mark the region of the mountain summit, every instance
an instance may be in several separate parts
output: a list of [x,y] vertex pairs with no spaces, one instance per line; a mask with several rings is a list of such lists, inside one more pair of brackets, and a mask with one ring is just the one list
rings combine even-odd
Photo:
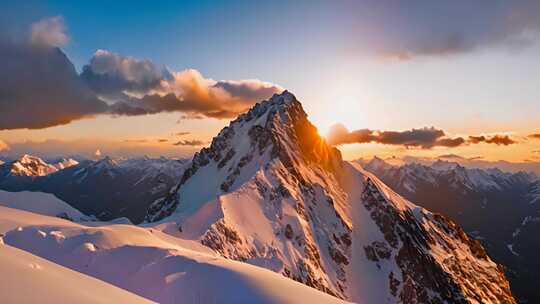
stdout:
[[310,123],[300,103],[293,94],[286,91],[260,103],[225,127],[213,140],[210,146],[196,153],[177,185],[168,195],[155,201],[148,210],[146,222],[156,222],[166,232],[182,238],[199,241],[224,257],[263,267],[340,298],[367,303],[515,303],[501,268],[489,258],[479,242],[468,237],[460,227],[445,217],[420,208],[399,196],[373,175],[363,170],[359,164],[342,161],[339,151],[320,138],[315,127]]

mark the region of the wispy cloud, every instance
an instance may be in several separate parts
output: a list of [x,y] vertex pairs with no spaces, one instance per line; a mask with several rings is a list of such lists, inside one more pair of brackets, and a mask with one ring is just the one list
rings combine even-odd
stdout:
[[195,139],[193,140],[181,140],[173,144],[173,145],[180,146],[202,146],[208,143],[200,140]]
[[482,136],[469,136],[469,142],[474,144],[481,143],[486,143],[500,145],[509,145],[517,143],[516,141],[512,139],[507,135],[495,135],[490,137]]
[[66,27],[62,16],[52,17],[43,19],[31,25],[30,40],[32,44],[43,46],[63,46],[68,43],[69,39],[66,33]]
[[509,145],[518,143],[507,135],[479,136],[470,136],[466,139],[462,137],[448,137],[443,130],[432,127],[427,127],[402,131],[385,131],[365,129],[350,131],[342,124],[337,124],[332,126],[327,137],[328,142],[333,145],[338,145],[356,143],[376,143],[388,145],[396,145],[403,146],[407,148],[413,148],[430,149],[434,147],[457,147],[462,145],[483,143],[501,145]]
[[455,138],[451,138],[445,137],[444,131],[433,127],[427,128],[415,129],[403,131],[381,131],[364,129],[349,131],[341,124],[337,124],[332,127],[328,136],[328,141],[330,144],[337,145],[355,143],[377,143],[391,145],[397,145],[404,146],[408,148],[414,147],[415,148],[429,149],[438,146],[454,147],[462,144],[466,141],[461,137]]
[[354,29],[354,33],[358,40],[357,48],[363,51],[377,54],[382,56],[404,60],[420,56],[445,56],[469,52],[484,48],[496,48],[517,49],[526,47],[540,40],[540,2],[536,0],[496,1],[469,1],[465,0],[443,1],[424,1],[420,0],[406,1],[390,1],[362,0],[353,3],[358,7],[351,9],[357,20]]
[[180,136],[185,136],[191,134],[191,132],[178,132],[173,135],[179,136],[182,137]]

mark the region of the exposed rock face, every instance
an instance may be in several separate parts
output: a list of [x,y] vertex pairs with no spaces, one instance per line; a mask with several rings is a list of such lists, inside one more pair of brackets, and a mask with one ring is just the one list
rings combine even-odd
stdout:
[[392,159],[386,161],[376,157],[368,161],[358,160],[364,169],[371,172],[399,194],[418,205],[433,211],[443,213],[460,225],[468,234],[481,242],[485,247],[489,256],[504,266],[512,290],[519,302],[534,303],[540,302],[540,294],[535,284],[540,278],[540,267],[537,256],[538,248],[536,239],[540,228],[540,205],[537,200],[540,196],[538,191],[540,183],[534,174],[522,172],[512,173],[493,168],[489,169],[467,168],[453,162],[438,160],[430,164],[410,163],[395,163]]
[[184,238],[196,239],[225,257],[261,266],[340,298],[369,303],[514,303],[503,274],[478,244],[468,238],[459,227],[441,216],[429,213],[396,195],[387,195],[377,179],[353,164],[342,161],[339,151],[328,145],[317,134],[315,127],[309,122],[301,105],[291,93],[284,92],[258,104],[221,131],[209,147],[196,154],[173,192],[157,201],[149,208],[146,220],[150,222],[160,222],[166,231]]
[[362,202],[384,236],[384,242],[375,242],[365,248],[368,259],[378,262],[393,257],[400,271],[401,280],[397,279],[394,273],[390,273],[389,287],[403,303],[514,303],[508,284],[499,265],[492,262],[479,242],[468,237],[461,228],[442,215],[430,213],[423,209],[398,208],[384,195],[375,182],[368,178],[362,194]]

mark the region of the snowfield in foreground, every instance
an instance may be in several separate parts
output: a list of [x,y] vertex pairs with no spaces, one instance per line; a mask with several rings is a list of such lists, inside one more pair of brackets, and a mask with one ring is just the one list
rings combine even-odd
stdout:
[[[91,295],[112,294],[101,291],[107,284],[103,283],[99,289],[88,283],[86,275],[78,274],[85,279],[72,280],[73,272],[52,263],[46,262],[34,255],[104,281],[150,300],[162,303],[345,303],[338,299],[265,269],[219,257],[197,242],[177,239],[152,228],[145,228],[129,225],[107,225],[94,227],[95,223],[88,226],[57,218],[4,207],[0,207],[0,233],[4,244],[0,245],[2,254],[0,266],[2,274],[22,268],[18,263],[42,265],[43,276],[36,276],[32,284],[46,286],[39,280],[53,282],[60,291],[66,289],[65,299],[58,295],[62,302],[84,302],[80,301],[69,301],[68,297],[78,292],[83,293],[91,290]],[[124,300],[112,300],[108,303],[136,303],[143,301],[136,297],[131,302],[126,291]],[[25,282],[25,272],[11,275],[6,277],[17,277],[17,282]],[[27,298],[29,303],[42,303],[43,298]],[[7,303],[20,303],[20,299],[13,295]],[[88,302],[99,303],[99,299],[88,298]],[[24,253],[8,246],[13,246],[33,254]],[[19,293],[26,289],[16,288]],[[10,257],[21,256],[19,260]],[[68,273],[62,277],[59,272]],[[10,286],[2,283],[3,287]]]
[[148,300],[104,282],[58,265],[21,250],[5,245],[0,245],[0,268],[1,272],[0,281],[0,293],[2,297],[2,303],[78,303],[82,304],[99,303],[154,303]]
[[23,191],[19,192],[11,192],[0,190],[0,206],[8,207],[33,212],[39,214],[51,216],[66,216],[74,220],[80,220],[88,218],[78,210],[72,207],[52,194],[40,192]]

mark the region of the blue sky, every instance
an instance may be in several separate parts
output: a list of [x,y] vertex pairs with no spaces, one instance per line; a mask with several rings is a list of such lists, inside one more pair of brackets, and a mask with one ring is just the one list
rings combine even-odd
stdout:
[[[189,68],[198,70],[204,77],[216,80],[257,79],[279,85],[290,90],[300,98],[313,121],[325,134],[334,123],[342,123],[350,129],[402,130],[433,126],[455,136],[501,133],[521,136],[540,131],[538,123],[540,96],[540,48],[538,37],[540,26],[538,19],[539,5],[533,1],[506,2],[502,1],[454,1],[435,6],[426,1],[365,1],[323,1],[161,1],[157,2],[143,1],[21,1],[3,4],[0,23],[10,35],[23,37],[31,24],[43,19],[58,16],[63,17],[69,42],[60,46],[80,73],[99,48],[121,55],[150,60],[157,66],[165,66],[176,72]],[[168,129],[179,130],[175,123],[180,115],[168,113],[138,117],[112,118],[99,116],[61,126],[29,131],[24,129],[0,131],[0,138],[6,141],[48,139],[72,140],[91,137],[95,140],[112,140],[92,133],[95,125],[107,125],[116,138],[158,137]],[[202,121],[186,121],[181,127],[207,140],[228,121],[210,118]],[[509,158],[513,153],[510,147],[489,147],[498,158]],[[352,145],[344,148],[352,156],[373,148],[369,145]],[[389,148],[388,153],[398,153],[395,147],[376,146],[376,151]],[[132,128],[133,123],[149,125],[145,128]],[[156,121],[168,121],[160,126],[154,126]],[[473,155],[475,151],[459,151]]]

